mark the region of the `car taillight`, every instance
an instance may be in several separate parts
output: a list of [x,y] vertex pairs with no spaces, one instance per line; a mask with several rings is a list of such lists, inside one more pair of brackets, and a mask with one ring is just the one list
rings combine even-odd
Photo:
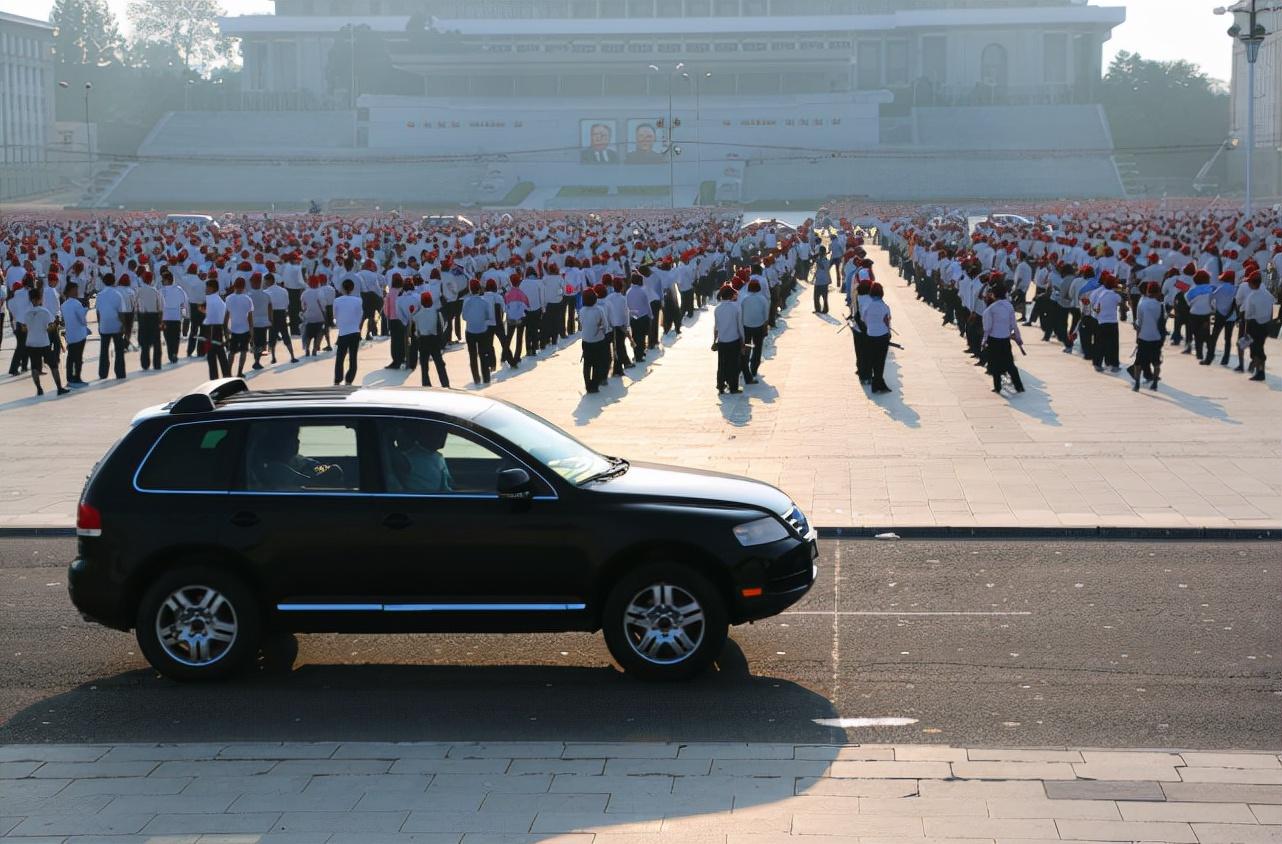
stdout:
[[102,521],[100,510],[90,505],[80,502],[77,513],[77,536],[84,537],[96,537],[101,535]]

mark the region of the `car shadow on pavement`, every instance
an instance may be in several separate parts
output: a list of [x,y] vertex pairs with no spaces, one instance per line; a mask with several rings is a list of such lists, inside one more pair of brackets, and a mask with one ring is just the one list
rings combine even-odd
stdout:
[[[541,660],[568,646],[583,665],[444,664],[296,662],[299,645],[295,635],[279,634],[267,640],[254,667],[224,682],[182,684],[165,679],[148,667],[92,678],[75,688],[34,702],[0,726],[0,743],[39,737],[42,742],[429,741],[758,741],[764,737],[794,743],[844,743],[845,731],[815,723],[837,716],[828,698],[790,680],[753,674],[743,652],[732,636],[711,669],[686,682],[649,683],[627,676],[599,656],[599,637],[561,634],[534,639],[541,646],[530,656]],[[440,643],[447,655],[476,650],[479,661],[493,636],[360,636],[362,644],[417,646],[420,659],[426,643]],[[350,636],[317,635],[307,648],[322,659],[326,648],[347,647]],[[793,714],[788,723],[763,724],[762,712]]]

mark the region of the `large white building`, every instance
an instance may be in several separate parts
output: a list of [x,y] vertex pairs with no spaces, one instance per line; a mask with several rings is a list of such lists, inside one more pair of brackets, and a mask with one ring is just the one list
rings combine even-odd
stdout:
[[[200,177],[202,150],[225,158],[240,149],[256,177],[240,181],[208,174],[205,195],[273,196],[292,204],[310,196],[400,200],[409,197],[492,202],[524,194],[549,207],[788,200],[854,193],[887,198],[1114,196],[1123,191],[1108,127],[1097,101],[1103,45],[1126,11],[1077,0],[275,0],[276,14],[220,18],[223,33],[239,39],[244,62],[241,111],[170,116],[151,132],[141,152],[148,158],[186,155],[191,180]],[[102,199],[105,204],[140,204],[169,177],[150,162]],[[310,167],[327,167],[332,177],[315,181]]]
[[54,78],[52,49],[53,27],[45,22],[0,11],[0,197],[6,198],[32,194],[47,190],[55,183],[47,163],[46,149],[54,135]]

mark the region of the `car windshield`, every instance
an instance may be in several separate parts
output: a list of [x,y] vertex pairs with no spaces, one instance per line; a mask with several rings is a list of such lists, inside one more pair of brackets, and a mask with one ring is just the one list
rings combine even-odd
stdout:
[[508,405],[498,404],[476,416],[475,422],[511,442],[531,455],[570,483],[578,484],[591,477],[612,468],[611,462],[547,421],[535,415]]

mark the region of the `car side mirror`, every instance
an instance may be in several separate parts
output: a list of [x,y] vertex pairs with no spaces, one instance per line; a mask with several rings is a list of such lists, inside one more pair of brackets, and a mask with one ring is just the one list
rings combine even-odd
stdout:
[[533,497],[533,487],[531,479],[527,471],[521,468],[509,468],[498,471],[496,488],[499,498],[511,500],[527,500]]

